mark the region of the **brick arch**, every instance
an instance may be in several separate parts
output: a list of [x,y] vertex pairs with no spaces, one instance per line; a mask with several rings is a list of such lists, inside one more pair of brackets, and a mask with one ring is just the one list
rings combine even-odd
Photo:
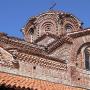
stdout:
[[90,40],[88,39],[84,40],[81,38],[80,37],[78,41],[78,39],[76,40],[75,41],[72,47],[71,57],[71,61],[76,61],[77,60],[77,56],[79,53],[82,47],[86,45],[90,45]]
[[78,55],[81,51],[81,50],[85,45],[86,47],[90,46],[90,42],[85,42],[87,43],[82,44],[80,48],[78,49],[77,54]]

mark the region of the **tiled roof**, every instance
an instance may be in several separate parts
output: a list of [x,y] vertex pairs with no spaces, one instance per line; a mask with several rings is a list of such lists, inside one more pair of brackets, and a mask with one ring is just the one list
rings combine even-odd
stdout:
[[27,88],[31,89],[32,88],[34,90],[84,90],[84,89],[72,87],[63,85],[64,84],[57,84],[46,81],[41,80],[33,79],[27,77],[17,76],[12,74],[8,74],[6,73],[0,72],[0,85],[5,85],[6,87],[10,86],[8,87],[14,87],[19,88],[17,87],[22,88]]
[[[73,44],[72,43],[72,39],[66,35],[57,36],[53,34],[47,33],[49,34],[45,34],[38,38],[34,43],[36,43],[36,44],[41,41],[43,40],[44,41],[45,38],[50,37],[49,39],[49,41],[51,37],[53,40],[51,43],[47,44],[47,46],[43,45],[40,45],[40,47],[44,47],[45,50],[48,54],[54,50],[58,47],[65,43]],[[42,42],[42,43],[43,43],[44,42]],[[46,43],[45,42],[45,44],[46,44]]]
[[[54,57],[48,56],[49,51],[52,51],[52,48],[53,48],[53,51],[55,47],[54,46],[57,46],[64,43],[65,41],[69,41],[69,40],[67,40],[64,38],[64,40],[61,41],[61,39],[58,41],[56,40],[54,46],[53,46],[53,44],[50,46],[50,48],[45,48],[45,50],[42,49],[41,46],[35,44],[28,43],[24,41],[22,41],[18,39],[16,40],[15,38],[7,37],[7,36],[4,37],[3,36],[1,37],[0,42],[5,43],[5,44],[10,44],[10,45],[13,45],[14,49],[16,48],[18,51],[21,51],[21,52],[27,53],[27,54],[33,54],[33,55],[36,55],[41,57],[47,58],[55,61],[59,61],[59,62],[65,62],[65,60],[62,60],[57,58],[54,58]],[[51,37],[53,37],[53,35],[50,35]],[[59,44],[57,45],[57,44]],[[55,37],[56,38],[56,37]],[[60,41],[60,42],[59,41]],[[3,45],[2,45],[3,46]],[[54,48],[53,47],[54,47]],[[6,50],[7,50],[7,49]]]

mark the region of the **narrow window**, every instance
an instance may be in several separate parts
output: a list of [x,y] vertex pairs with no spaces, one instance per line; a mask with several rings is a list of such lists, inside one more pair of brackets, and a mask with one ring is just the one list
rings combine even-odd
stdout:
[[90,49],[89,51],[90,48],[86,48],[85,51],[85,66],[87,70],[90,70]]
[[30,28],[30,30],[29,30],[31,35],[34,34],[34,28]]

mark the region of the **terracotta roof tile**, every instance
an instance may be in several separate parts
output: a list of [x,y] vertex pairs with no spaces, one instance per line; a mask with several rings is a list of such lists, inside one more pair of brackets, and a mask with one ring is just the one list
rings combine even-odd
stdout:
[[33,88],[35,90],[84,90],[84,89],[72,87],[61,84],[57,84],[46,81],[41,80],[33,79],[26,77],[18,76],[6,73],[0,72],[0,85],[4,85],[9,87],[13,87],[26,88],[31,88],[29,89]]

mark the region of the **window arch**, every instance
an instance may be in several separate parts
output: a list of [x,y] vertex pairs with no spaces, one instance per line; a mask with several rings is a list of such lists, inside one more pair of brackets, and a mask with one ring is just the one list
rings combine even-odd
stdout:
[[73,30],[73,26],[72,25],[68,23],[68,24],[65,25],[65,28],[66,32],[72,32]]
[[85,68],[88,70],[90,70],[90,47],[86,47],[84,51],[85,55]]

